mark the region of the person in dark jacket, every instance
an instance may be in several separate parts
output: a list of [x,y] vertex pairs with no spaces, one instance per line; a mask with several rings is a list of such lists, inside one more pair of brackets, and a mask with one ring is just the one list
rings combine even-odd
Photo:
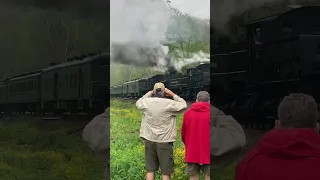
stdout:
[[235,176],[235,180],[315,180],[320,179],[320,137],[318,133],[318,111],[317,104],[312,96],[304,94],[291,94],[284,98],[278,107],[278,120],[275,121],[276,128],[266,133],[260,140],[255,148],[244,157],[237,167]]
[[106,164],[106,168],[103,180],[109,180],[110,178],[110,112],[109,108],[110,107],[106,108],[105,112],[101,114],[96,116],[91,122],[87,124],[82,133],[82,135],[83,139],[103,163]]
[[210,110],[211,114],[210,118],[211,118],[210,142],[211,144],[210,148],[211,158],[210,162],[211,164],[211,173],[214,170],[223,168],[227,166],[233,162],[240,157],[246,145],[246,136],[244,131],[241,125],[230,115],[226,115],[224,112],[213,106],[211,106]]
[[209,93],[205,91],[200,91],[197,95],[196,103],[192,104],[190,108],[185,112],[182,125],[181,134],[182,140],[185,146],[185,154],[186,170],[191,180],[199,180],[200,170],[201,169],[205,176],[205,180],[210,180],[210,102],[209,104],[210,97]]

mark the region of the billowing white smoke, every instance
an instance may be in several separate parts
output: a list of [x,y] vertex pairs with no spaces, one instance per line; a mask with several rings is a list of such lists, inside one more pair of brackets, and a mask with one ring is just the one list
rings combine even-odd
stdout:
[[176,53],[181,54],[180,56],[181,58],[178,57],[178,58],[171,62],[176,70],[179,71],[185,66],[189,64],[196,63],[203,63],[210,62],[210,54],[199,51],[201,52],[195,53],[194,52],[190,58],[185,58],[185,57],[183,52],[178,52]]
[[187,18],[172,18],[172,12],[164,0],[111,0],[111,10],[110,29],[111,33],[110,37],[111,47],[111,61],[114,63],[124,64],[141,67],[152,67],[157,70],[164,71],[169,68],[174,67],[178,72],[182,66],[195,61],[205,61],[210,58],[205,57],[202,52],[195,54],[193,58],[184,59],[183,53],[179,53],[179,60],[176,62],[171,61],[169,57],[167,56],[170,50],[167,46],[160,45],[161,43],[167,40],[168,28],[170,31],[171,38],[179,37],[187,40],[189,33],[199,33],[192,29],[190,22],[186,22]]
[[168,47],[164,47],[159,43],[164,40],[169,18],[169,11],[166,3],[162,0],[111,0],[111,13],[110,26],[111,58],[112,62],[116,62],[118,63],[139,66],[165,68],[170,64],[169,60],[167,57],[168,51]]

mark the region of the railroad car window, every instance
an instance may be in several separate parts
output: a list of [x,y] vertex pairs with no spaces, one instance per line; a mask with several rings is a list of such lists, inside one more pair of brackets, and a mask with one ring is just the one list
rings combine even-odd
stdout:
[[71,72],[69,75],[69,86],[68,84],[69,88],[73,88],[73,75]]
[[74,87],[73,86],[72,82],[73,84],[72,80],[74,79],[72,78],[73,74],[71,72],[68,76],[69,79],[68,82],[69,83],[68,86],[70,88]]
[[44,87],[44,91],[47,92],[48,79],[45,79]]
[[0,90],[1,96],[1,100],[3,100],[3,88],[2,86]]
[[69,87],[72,88],[73,88],[73,74],[69,74],[69,84],[70,82]]
[[75,81],[76,81],[75,78],[75,73],[72,74],[73,82],[73,86],[72,84],[73,88],[76,88]]
[[69,82],[70,84],[69,79],[69,74],[66,74],[66,88],[70,87],[69,86]]
[[75,71],[74,76],[74,88],[78,87],[77,86],[77,76]]
[[75,87],[79,86],[78,85],[78,77],[76,72],[75,74]]
[[29,81],[28,84],[27,88],[26,89],[27,91],[31,91],[33,88],[33,81]]
[[64,83],[63,87],[66,88],[67,88],[67,85],[68,77],[66,73]]

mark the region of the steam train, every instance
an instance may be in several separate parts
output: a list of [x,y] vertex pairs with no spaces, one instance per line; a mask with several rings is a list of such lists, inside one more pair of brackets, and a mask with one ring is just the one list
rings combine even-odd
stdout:
[[317,20],[320,16],[320,6],[306,6],[292,9],[283,13],[274,15],[245,23],[246,35],[246,41],[238,44],[226,44],[218,46],[211,51],[210,80],[211,78],[211,93],[214,105],[237,118],[244,127],[250,129],[271,129],[274,125],[274,121],[277,117],[277,107],[283,97],[291,93],[304,93],[312,95],[320,103],[320,83],[316,83],[320,80],[320,25]]
[[187,100],[193,100],[196,98],[196,94],[201,90],[210,91],[210,66],[207,62],[207,64],[201,64],[197,66],[188,69],[186,74],[176,72],[172,70],[168,70],[165,74],[160,74],[153,76],[149,78],[143,78],[134,80],[110,87],[110,97],[125,98],[139,98],[149,91],[152,90],[155,83],[160,82],[164,83],[165,86],[181,97]]
[[8,113],[13,112],[13,111],[23,113],[28,111],[33,113],[40,112],[52,112],[59,113],[68,111],[71,112],[82,112],[98,114],[104,111],[104,107],[109,105],[109,100],[108,96],[109,92],[109,54],[102,53],[91,53],[79,57],[75,57],[67,59],[67,62],[59,64],[53,64],[49,67],[39,70],[22,74],[4,79],[0,81],[0,111]]

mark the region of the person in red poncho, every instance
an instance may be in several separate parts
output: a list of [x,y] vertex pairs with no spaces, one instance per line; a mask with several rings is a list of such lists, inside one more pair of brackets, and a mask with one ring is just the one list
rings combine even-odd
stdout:
[[235,176],[235,180],[320,180],[320,139],[318,127],[318,111],[317,104],[313,97],[305,94],[291,94],[284,98],[278,107],[278,120],[276,120],[276,128],[266,133],[261,139],[253,150],[247,154],[237,167]]
[[200,170],[201,169],[205,176],[205,180],[210,180],[210,101],[210,96],[208,92],[204,91],[200,91],[197,95],[197,99],[195,103],[185,112],[182,125],[181,134],[182,140],[185,145],[185,162],[187,163],[186,170],[191,180],[199,180]]

